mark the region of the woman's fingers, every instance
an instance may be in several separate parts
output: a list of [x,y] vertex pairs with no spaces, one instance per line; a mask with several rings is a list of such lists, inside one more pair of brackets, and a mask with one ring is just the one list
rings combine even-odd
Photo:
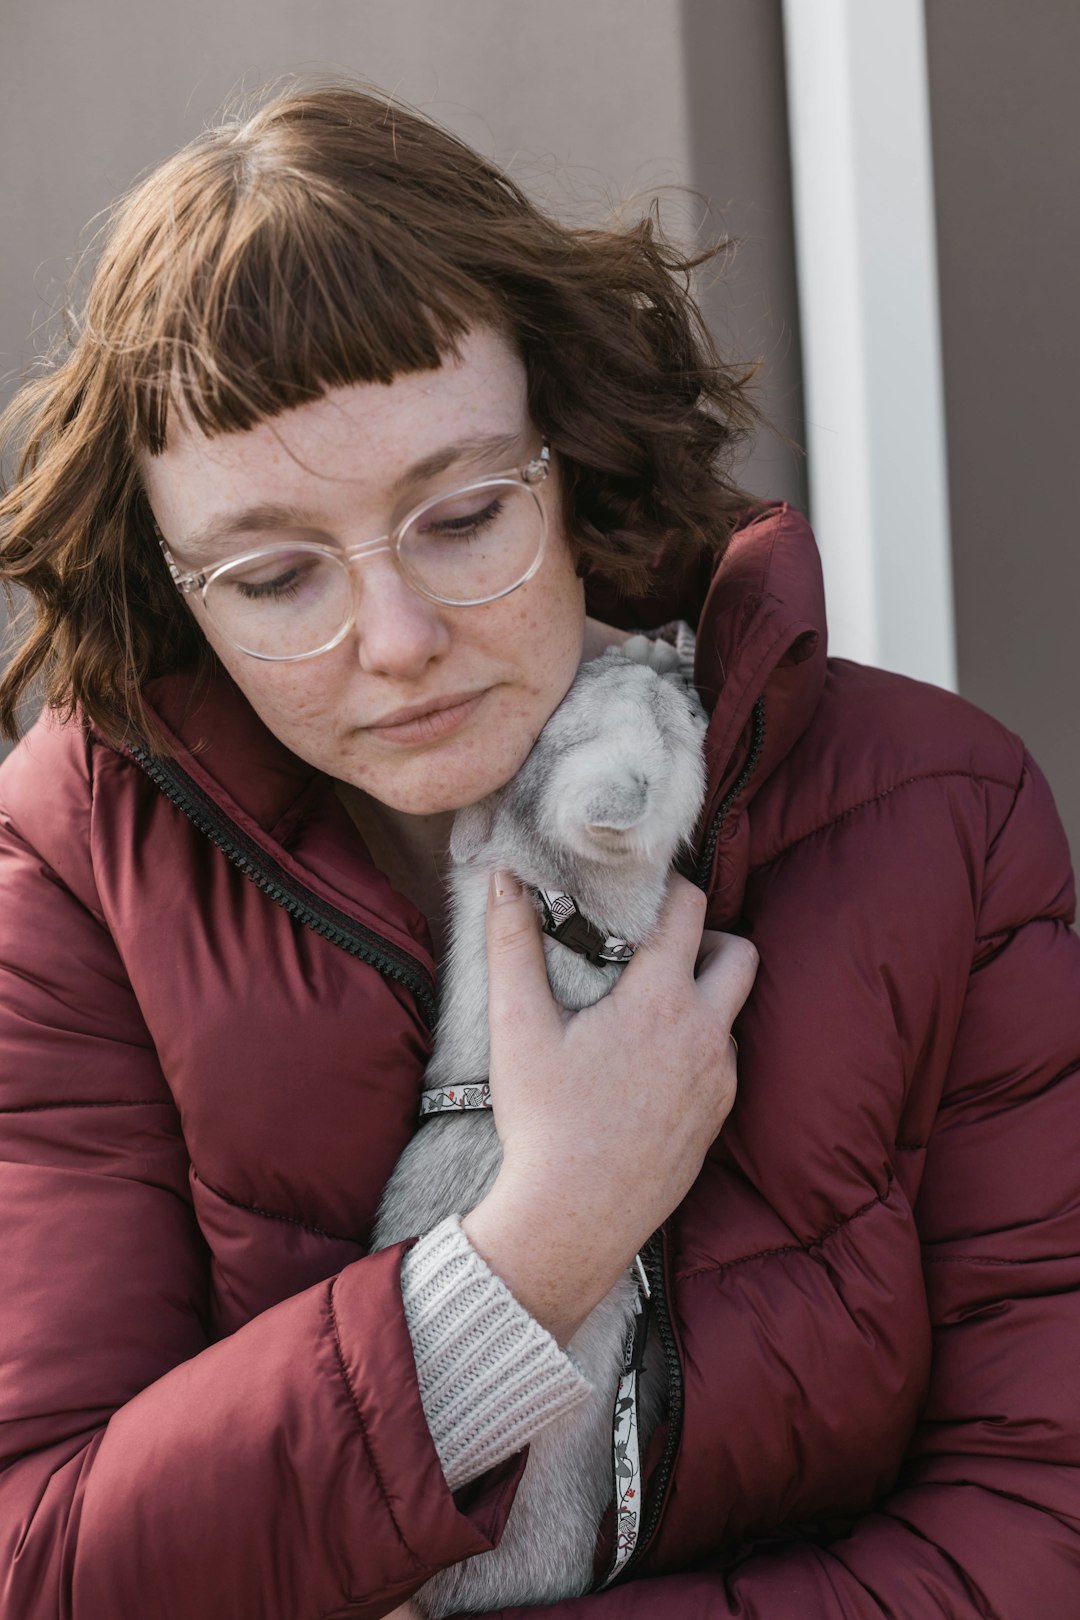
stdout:
[[503,1157],[494,1187],[468,1217],[482,1254],[562,1344],[612,1284],[647,1237],[683,1199],[732,1109],[737,1087],[736,1059],[727,1033],[753,982],[757,961],[753,946],[738,936],[704,932],[705,898],[692,884],[672,876],[659,928],[637,951],[609,995],[579,1014],[564,1019],[549,990],[540,922],[530,897],[509,877],[494,880],[488,897],[487,930],[490,993],[491,1081]]
[[648,940],[641,943],[623,975],[624,979],[643,977],[648,974],[666,971],[679,975],[692,968],[701,940],[707,903],[704,893],[694,884],[673,872],[669,877],[666,896],[656,928]]
[[760,959],[753,942],[736,935],[703,929],[707,898],[694,884],[674,873],[670,876],[665,904],[653,936],[637,950],[613,993],[635,994],[652,991],[684,994],[689,979],[695,978],[699,989],[728,1027],[749,996]]
[[542,1039],[560,1031],[563,1023],[552,996],[546,970],[542,937],[535,907],[511,873],[495,872],[490,880],[487,907],[487,931],[489,1018],[493,1063],[505,1033],[529,1030],[532,1039]]
[[736,935],[706,930],[702,933],[695,974],[698,985],[718,1011],[727,1012],[729,1024],[742,1008],[754,984],[760,961],[759,953],[751,941]]
[[[616,1001],[640,1010],[647,1001],[675,1009],[697,994],[714,1013],[717,1025],[728,1031],[751,991],[758,965],[758,954],[752,942],[739,936],[703,929],[706,899],[695,885],[673,873],[656,931],[639,947],[612,992]],[[512,874],[495,872],[489,886],[487,909],[489,1025],[493,1069],[504,1055],[535,1053],[559,1038],[569,1020],[552,998],[546,969],[543,941],[536,909]]]

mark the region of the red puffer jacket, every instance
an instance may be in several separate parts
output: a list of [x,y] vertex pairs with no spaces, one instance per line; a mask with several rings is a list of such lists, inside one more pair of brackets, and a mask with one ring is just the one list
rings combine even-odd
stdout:
[[[711,715],[709,796],[695,858],[714,927],[748,932],[762,964],[740,1021],[740,1091],[734,1112],[653,1255],[671,1408],[645,1459],[644,1548],[610,1591],[555,1606],[562,1619],[928,1620],[930,1616],[1076,1620],[1080,1605],[1080,958],[1069,850],[1045,780],[1017,737],[955,695],[843,660],[827,661],[819,558],[804,517],[776,505],[740,529],[714,579],[692,569],[651,616],[700,615],[698,678]],[[176,762],[130,757],[75,728],[39,723],[0,770],[0,1208],[3,1278],[0,1300],[0,1614],[11,1620],[376,1620],[440,1567],[493,1545],[511,1504],[522,1457],[450,1495],[425,1424],[398,1286],[402,1246],[368,1257],[364,1245],[383,1183],[413,1129],[435,998],[426,923],[371,865],[329,781],[280,747],[226,680],[186,716],[183,680],[157,682],[151,698],[181,747]]]

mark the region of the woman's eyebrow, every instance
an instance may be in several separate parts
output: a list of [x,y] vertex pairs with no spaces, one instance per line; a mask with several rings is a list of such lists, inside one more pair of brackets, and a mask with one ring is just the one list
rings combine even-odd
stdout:
[[[300,528],[321,528],[320,523],[302,509],[271,502],[263,502],[232,513],[214,514],[184,541],[178,542],[175,549],[195,560],[196,554],[208,553],[223,542],[251,533]],[[402,472],[390,487],[389,493],[394,501],[411,487],[435,476],[460,462],[490,457],[495,458],[510,457],[518,452],[522,438],[520,431],[495,434],[477,434],[441,447],[412,464]]]
[[411,465],[397,478],[391,488],[391,494],[396,497],[415,484],[440,473],[460,461],[478,459],[482,457],[510,457],[518,451],[522,438],[521,431],[496,434],[477,434],[442,447]]
[[261,503],[234,513],[223,513],[212,516],[186,539],[177,543],[175,549],[193,561],[200,559],[202,554],[212,552],[220,543],[249,533],[311,527],[311,518],[299,509],[272,503]]

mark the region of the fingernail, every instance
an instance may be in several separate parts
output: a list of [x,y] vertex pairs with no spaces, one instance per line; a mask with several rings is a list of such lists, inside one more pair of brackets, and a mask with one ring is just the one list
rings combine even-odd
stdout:
[[491,890],[493,898],[496,902],[514,899],[520,895],[521,891],[520,885],[513,874],[505,871],[493,871],[491,881]]

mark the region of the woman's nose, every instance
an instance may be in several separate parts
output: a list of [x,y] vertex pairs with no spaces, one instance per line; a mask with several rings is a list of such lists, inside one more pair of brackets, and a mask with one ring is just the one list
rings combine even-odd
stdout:
[[353,632],[360,664],[364,672],[404,679],[420,674],[431,661],[441,656],[449,648],[450,632],[439,605],[420,595],[408,585],[387,554],[363,558],[355,567],[354,584],[356,608]]

